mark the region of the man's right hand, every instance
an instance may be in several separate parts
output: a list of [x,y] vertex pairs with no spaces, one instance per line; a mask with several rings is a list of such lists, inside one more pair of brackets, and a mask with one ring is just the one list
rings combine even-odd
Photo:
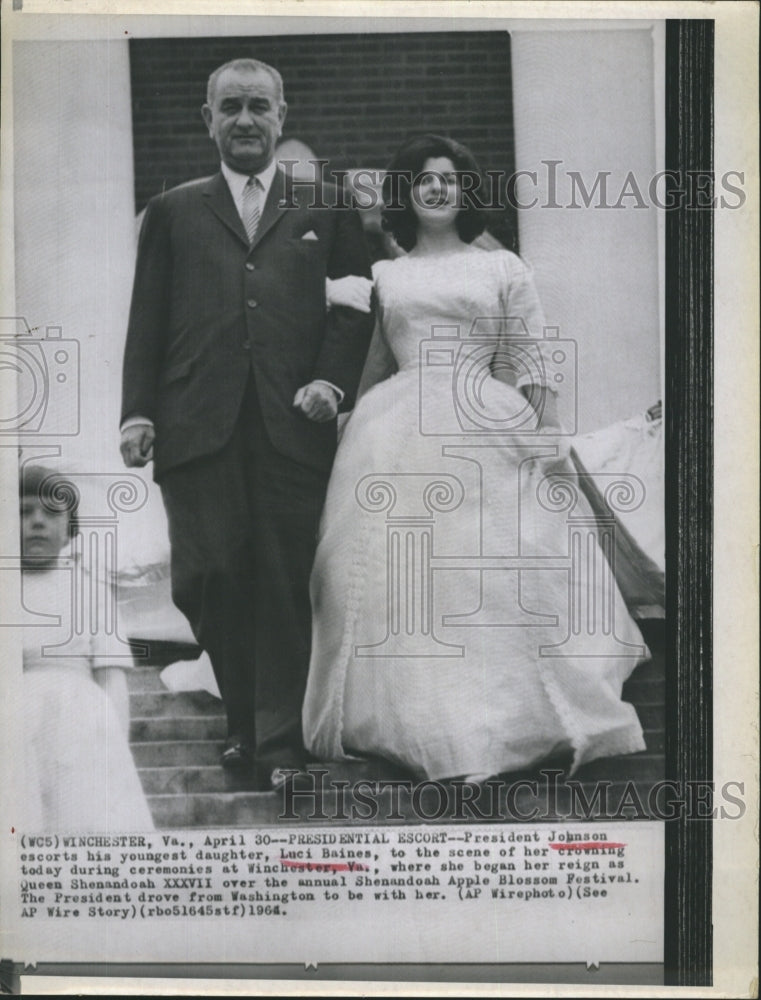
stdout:
[[120,449],[126,467],[143,467],[153,458],[153,444],[155,437],[155,431],[153,425],[149,423],[135,424],[127,427],[122,431]]

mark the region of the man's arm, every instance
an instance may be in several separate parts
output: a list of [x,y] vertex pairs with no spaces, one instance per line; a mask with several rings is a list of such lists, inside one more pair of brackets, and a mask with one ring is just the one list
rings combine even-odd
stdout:
[[[328,382],[345,392],[340,405],[340,410],[350,410],[353,406],[373,327],[373,312],[364,312],[345,306],[333,306],[326,317],[326,331],[313,376],[315,381]],[[359,215],[355,210],[337,209],[336,231],[328,263],[327,277],[332,280],[353,274],[371,280],[371,269]]]
[[154,419],[160,368],[163,359],[166,333],[169,328],[171,284],[171,265],[169,227],[166,208],[162,199],[154,199],[147,206],[140,234],[124,358],[121,427],[131,418],[141,417],[149,423]]
[[[308,418],[317,422],[324,422],[334,419],[345,396],[344,391],[333,383],[321,379],[317,379],[298,390],[293,402]],[[372,281],[359,275],[350,274],[343,277],[334,279],[326,278],[326,305],[328,310],[338,306],[344,306],[366,313],[371,312]]]

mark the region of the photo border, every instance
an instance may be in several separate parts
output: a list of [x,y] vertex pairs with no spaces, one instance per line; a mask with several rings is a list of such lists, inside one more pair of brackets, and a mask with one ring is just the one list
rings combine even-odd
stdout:
[[[713,531],[713,212],[678,208],[666,214],[666,504],[668,661],[671,667],[666,682],[666,774],[674,780],[711,781],[713,745],[712,609]],[[712,983],[712,823],[679,819],[666,823],[665,985],[702,986]],[[713,90],[714,20],[666,20],[666,169],[713,170]],[[82,964],[39,964],[34,975],[95,975],[121,966]],[[189,968],[144,964],[129,965],[150,975],[160,968],[187,978]],[[0,968],[2,985],[22,973],[22,967],[4,962]]]

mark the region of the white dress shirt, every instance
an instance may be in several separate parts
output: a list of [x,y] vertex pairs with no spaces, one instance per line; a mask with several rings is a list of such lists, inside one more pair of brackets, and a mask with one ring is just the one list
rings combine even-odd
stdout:
[[[230,168],[226,163],[221,162],[221,171],[229,187],[237,211],[243,222],[242,203],[244,189],[249,180],[250,175],[238,173]],[[268,196],[277,167],[277,163],[274,159],[262,171],[255,175],[259,181],[262,191],[261,205],[264,205]]]

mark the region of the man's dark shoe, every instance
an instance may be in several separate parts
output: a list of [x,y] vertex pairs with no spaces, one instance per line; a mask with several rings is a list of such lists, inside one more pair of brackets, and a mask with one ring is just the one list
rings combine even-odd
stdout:
[[249,768],[253,762],[253,751],[249,744],[242,738],[238,736],[232,736],[226,741],[225,748],[221,756],[221,763],[223,767],[231,769],[238,769]]

